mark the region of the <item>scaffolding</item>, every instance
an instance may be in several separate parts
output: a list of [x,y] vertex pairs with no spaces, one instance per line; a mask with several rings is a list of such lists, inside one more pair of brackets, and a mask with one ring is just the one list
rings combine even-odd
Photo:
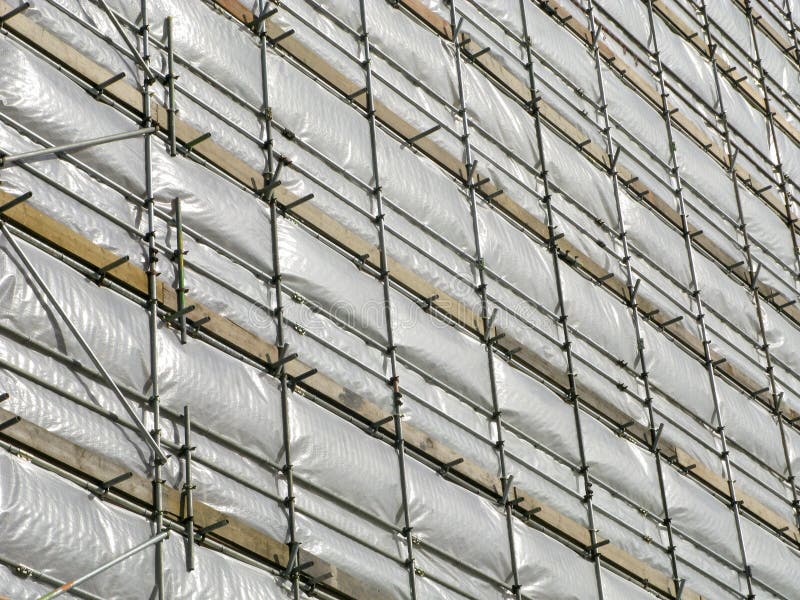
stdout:
[[0,598],[550,598],[794,598],[800,558],[800,395],[797,188],[800,175],[800,66],[794,0],[422,0],[241,3],[237,0],[0,0],[0,292],[4,298],[0,331]]

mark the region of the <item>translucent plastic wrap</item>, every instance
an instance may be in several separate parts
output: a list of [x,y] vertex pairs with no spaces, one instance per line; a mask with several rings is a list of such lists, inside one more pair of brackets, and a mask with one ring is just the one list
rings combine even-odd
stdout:
[[[151,537],[151,525],[145,520],[117,508],[113,508],[60,478],[4,453],[0,457],[0,468],[4,482],[0,496],[1,518],[5,532],[3,552],[5,556],[63,581],[74,579],[90,571]],[[166,596],[175,598],[198,597],[260,597],[275,600],[288,597],[274,576],[200,547],[196,549],[196,569],[187,574],[184,567],[185,554],[181,540],[173,536],[165,542]],[[153,581],[153,551],[152,547],[134,555],[118,565],[82,584],[80,589],[103,596],[113,588],[115,598],[140,600],[148,594],[149,581]],[[26,583],[17,587],[25,593],[14,598],[36,598],[31,594],[44,586],[31,586]]]
[[[13,77],[4,77],[2,102],[1,107],[4,115],[33,125],[34,132],[44,135],[54,144],[65,144],[135,130],[136,125],[109,106],[94,102],[88,102],[89,96],[59,73],[48,67],[39,59],[24,51],[15,43],[4,37],[0,42],[0,70],[5,73],[14,73]],[[140,148],[141,142],[132,139],[114,142],[116,152],[109,155],[104,146],[88,148],[74,154],[92,166],[97,166],[114,174],[116,181],[138,192],[142,190],[143,158]],[[36,102],[31,102],[32,97],[38,98]]]
[[[725,497],[655,454],[626,431],[634,422],[648,429],[664,423],[662,440],[724,478],[729,458],[738,493],[749,494],[739,524],[759,597],[793,597],[800,556],[775,532],[748,512],[756,500],[788,523],[794,518],[787,478],[800,470],[800,434],[786,422],[783,436],[771,413],[727,378],[715,381],[718,412],[705,364],[663,330],[640,318],[646,365],[640,363],[631,307],[567,258],[559,263],[564,305],[560,307],[552,256],[543,242],[478,194],[474,214],[464,183],[393,133],[383,120],[392,112],[422,131],[442,122],[430,138],[459,162],[464,148],[453,44],[388,2],[365,3],[376,98],[381,104],[375,141],[383,204],[392,323],[387,324],[382,281],[347,245],[379,247],[369,121],[354,101],[315,79],[290,56],[302,46],[357,89],[365,84],[359,3],[335,0],[280,7],[273,20],[293,33],[294,50],[268,48],[266,68],[275,150],[285,158],[281,184],[342,228],[333,241],[288,211],[275,222],[283,298],[283,337],[300,360],[331,380],[335,398],[317,397],[302,386],[281,396],[280,383],[265,365],[204,331],[182,345],[173,325],[159,321],[155,333],[162,437],[180,447],[183,406],[191,406],[195,429],[195,498],[280,542],[288,542],[286,450],[290,450],[296,503],[296,537],[304,549],[358,580],[372,597],[409,597],[403,495],[407,495],[419,598],[505,598],[513,584],[509,535],[524,596],[548,598],[597,598],[652,598],[650,591],[601,564],[599,583],[591,560],[516,511],[508,521],[502,504],[429,459],[427,443],[440,444],[482,470],[480,486],[509,474],[520,491],[583,527],[590,526],[581,463],[584,457],[594,490],[592,508],[599,537],[670,578],[663,494],[673,523],[681,578],[706,598],[733,598],[745,589],[736,523]],[[541,173],[546,168],[558,233],[625,284],[627,260],[642,283],[639,294],[694,334],[690,263],[681,232],[621,187],[617,198],[611,177],[547,122],[542,129],[545,157],[539,156],[534,118],[471,60],[462,60],[466,106],[479,171],[540,222],[547,222]],[[202,159],[167,156],[160,132],[154,139],[151,165],[160,277],[165,293],[178,286],[175,205],[180,200],[189,297],[272,345],[278,334],[270,210],[264,200]],[[151,477],[151,452],[72,335],[34,287],[6,242],[0,244],[0,392],[9,392],[3,408],[142,477]],[[232,16],[200,1],[148,0],[153,65],[166,71],[164,19],[173,17],[180,117],[259,173],[266,165],[259,38]],[[152,524],[3,451],[0,455],[0,523],[6,533],[0,558],[69,580],[152,535]],[[3,192],[34,192],[29,204],[91,241],[146,269],[145,165],[141,138],[74,152],[89,169],[52,156],[3,171]],[[738,262],[744,256],[733,185],[723,167],[678,128],[670,149],[662,117],[632,85],[603,63],[600,68],[621,163],[669,204],[675,202],[666,165],[675,149],[691,223]],[[0,150],[7,154],[132,130],[138,122],[112,104],[101,103],[10,35],[0,39]],[[148,314],[132,292],[95,284],[73,263],[20,240],[21,246],[149,429],[152,425]],[[768,372],[753,293],[703,251],[691,256],[706,307],[711,347],[752,380],[784,393],[785,405],[799,411],[800,328],[766,302],[761,303],[773,370]],[[524,3],[543,99],[594,142],[605,147],[598,81],[591,49],[538,4]],[[165,544],[165,595],[170,598],[284,598],[287,581],[198,545],[195,572],[185,572],[182,538],[174,534]],[[103,10],[92,1],[36,0],[26,16],[135,87],[141,75],[131,59],[68,15],[91,25],[123,47]],[[513,0],[458,1],[463,30],[527,85],[519,3]],[[763,280],[793,298],[794,253],[788,229],[779,214],[740,184],[742,210]],[[679,80],[711,106],[716,93],[709,62],[656,15],[656,30],[671,86]],[[723,77],[722,95],[744,166],[754,150],[770,152],[763,116]],[[102,597],[144,599],[154,581],[151,549],[85,586]],[[424,302],[413,278],[392,279],[400,266],[473,311],[460,324]],[[405,449],[403,491],[397,442],[367,421],[397,409],[423,442]],[[507,339],[493,349],[462,325],[485,309],[497,327],[542,363],[523,364]],[[645,4],[608,0],[602,7],[645,44],[649,28]],[[715,23],[750,51],[748,22],[734,6],[708,4]],[[766,67],[792,92],[796,69],[759,33]],[[23,598],[39,596],[47,587],[0,567],[0,592]],[[778,132],[782,163],[792,178],[800,172],[795,142]],[[563,398],[568,369],[591,402],[576,408]],[[126,21],[140,23],[138,2],[106,0]],[[164,466],[165,483],[177,490],[184,482],[180,459]],[[619,49],[618,25],[602,17],[610,47]],[[569,356],[558,317],[562,309],[572,330]],[[624,257],[617,199],[633,256]],[[168,102],[164,82],[152,82],[153,99]],[[448,4],[422,1],[449,23]],[[403,405],[389,386],[395,367]],[[720,423],[732,450],[721,455]],[[343,401],[365,419],[339,411]],[[693,108],[675,96],[682,113]]]
[[[148,341],[145,314],[128,301],[95,285],[75,272],[66,269],[54,259],[28,246],[25,251],[33,256],[39,274],[66,310],[71,320],[83,334],[90,347],[98,353],[119,382],[138,390],[144,389],[147,370],[145,358],[137,351]],[[89,360],[76,340],[58,316],[37,301],[35,292],[27,282],[28,275],[14,265],[18,260],[4,239],[0,243],[0,262],[3,274],[0,284],[3,301],[2,322],[40,342],[55,347],[65,348],[66,352],[88,364]],[[93,306],[93,313],[82,310],[86,306]]]

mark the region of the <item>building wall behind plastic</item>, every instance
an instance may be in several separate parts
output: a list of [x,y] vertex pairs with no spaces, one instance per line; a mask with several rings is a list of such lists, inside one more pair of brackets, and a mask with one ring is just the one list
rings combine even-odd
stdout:
[[[1,168],[2,191],[11,197],[33,192],[26,204],[145,272],[151,233],[159,251],[158,278],[169,289],[179,288],[177,204],[181,209],[185,284],[192,299],[270,345],[283,336],[290,354],[319,374],[293,380],[187,315],[189,338],[182,344],[179,321],[159,304],[154,376],[146,298],[108,278],[99,285],[80,257],[66,257],[47,239],[9,222],[0,241],[0,391],[9,395],[0,407],[148,480],[154,476],[152,452],[91,360],[33,280],[8,237],[16,241],[148,428],[153,427],[152,383],[157,382],[165,486],[179,490],[185,484],[183,407],[192,411],[194,498],[283,543],[292,542],[386,598],[422,598],[644,598],[661,595],[641,576],[647,566],[702,598],[798,598],[800,564],[796,473],[800,466],[800,313],[797,309],[796,177],[800,181],[800,66],[787,20],[800,9],[777,0],[746,1],[673,1],[601,0],[593,8],[599,55],[593,47],[587,1],[564,2],[560,13],[529,0],[456,0],[455,22],[445,2],[363,0],[368,43],[357,0],[284,2],[269,19],[270,27],[294,32],[265,50],[265,83],[259,37],[230,12],[202,0],[147,0],[151,69],[168,75],[165,20],[172,17],[178,120],[211,137],[223,162],[240,161],[259,173],[269,170],[263,109],[268,103],[281,198],[314,198],[277,212],[274,228],[263,181],[242,182],[199,150],[168,155],[168,131],[154,133],[149,161],[141,137]],[[81,476],[17,455],[12,425],[0,433],[0,592],[11,598],[36,598],[52,587],[38,575],[69,581],[151,536],[155,525],[127,502],[81,489]],[[11,25],[0,36],[0,150],[7,155],[134,130],[142,118],[72,73]],[[178,529],[163,546],[164,598],[291,598],[292,586],[272,563],[198,543],[195,570],[185,571],[185,542]],[[98,0],[37,0],[17,18],[41,27],[130,86],[141,86],[142,72]],[[152,547],[81,586],[90,598],[151,598],[160,571]],[[106,0],[133,44],[141,44],[139,1]],[[390,416],[399,413],[402,426],[428,436],[429,446],[406,440]],[[145,173],[150,172],[156,221],[149,232]],[[152,83],[152,99],[168,107],[167,78]],[[301,595],[335,593],[301,575]],[[331,398],[316,383],[322,375],[344,391]],[[455,460],[443,466],[433,444],[448,448]],[[573,526],[589,535],[589,548],[569,537]],[[276,317],[276,284],[282,286],[283,324]],[[374,138],[370,130],[369,96],[377,107]],[[303,217],[309,205],[330,224]],[[548,507],[540,514],[523,510],[531,501]],[[294,499],[287,503],[287,472],[291,471]],[[335,80],[313,72],[322,63]],[[448,37],[458,23],[459,48]]]

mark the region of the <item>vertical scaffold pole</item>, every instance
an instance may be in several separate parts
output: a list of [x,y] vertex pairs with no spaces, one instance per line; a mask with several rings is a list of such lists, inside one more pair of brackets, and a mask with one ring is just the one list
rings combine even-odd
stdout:
[[168,16],[165,22],[167,41],[168,69],[167,79],[168,91],[168,126],[169,152],[170,156],[175,157],[177,153],[176,132],[175,127],[177,110],[176,106],[175,89],[175,81],[177,77],[174,72],[173,18]]
[[416,580],[416,567],[413,549],[413,530],[410,518],[405,456],[406,452],[403,434],[401,409],[403,404],[401,387],[398,373],[396,350],[392,321],[391,291],[385,240],[384,210],[376,139],[377,129],[374,100],[370,46],[366,10],[366,0],[359,0],[362,32],[360,36],[363,48],[363,57],[362,66],[365,72],[366,94],[366,116],[369,126],[373,180],[374,186],[371,191],[376,211],[373,220],[377,230],[380,259],[380,278],[383,290],[383,303],[387,346],[384,352],[389,361],[390,375],[388,382],[392,392],[393,404],[393,420],[395,439],[395,448],[398,458],[401,497],[403,517],[403,531],[406,547],[406,565],[408,572],[410,595],[411,600],[417,599]]
[[601,555],[598,551],[598,539],[593,506],[593,485],[587,462],[581,422],[581,400],[577,390],[576,376],[571,345],[571,338],[560,269],[560,262],[557,243],[556,225],[552,207],[552,200],[543,135],[543,129],[539,106],[536,75],[534,70],[533,55],[526,15],[526,0],[520,0],[519,4],[522,23],[523,42],[526,55],[526,66],[529,80],[528,85],[531,96],[528,106],[529,113],[533,116],[539,157],[544,195],[542,200],[546,209],[548,233],[548,249],[552,256],[555,283],[557,290],[559,316],[563,339],[563,348],[566,357],[568,384],[568,398],[572,406],[579,452],[580,468],[584,492],[583,500],[586,507],[590,538],[590,557],[594,564],[598,596],[600,600],[604,598],[601,567]]
[[184,475],[183,498],[185,509],[183,521],[186,531],[186,570],[190,572],[194,569],[194,512],[193,495],[195,487],[193,482],[192,467],[192,453],[194,449],[191,442],[191,429],[190,408],[187,404],[184,408],[183,421],[184,419],[184,444],[181,450],[184,458]]
[[[152,435],[157,445],[161,449],[160,412],[160,405],[158,379],[158,358],[157,271],[158,253],[155,237],[155,209],[152,187],[152,132],[144,136],[145,190],[145,201],[148,229],[146,236],[148,247],[148,264],[147,268],[148,296],[147,309],[149,325],[150,381],[150,406],[152,411],[153,425]],[[163,532],[163,491],[162,462],[157,455],[153,457],[153,499],[155,530],[156,535]],[[150,64],[150,45],[147,0],[140,0],[141,26],[139,31],[141,42],[141,56],[145,66]],[[148,128],[153,126],[151,111],[151,85],[155,83],[145,69],[142,74],[142,126]],[[162,540],[157,543],[155,549],[155,575],[158,600],[164,600],[164,549]]]
[[[262,97],[262,117],[264,121],[264,146],[266,163],[263,175],[263,186],[270,211],[271,241],[273,276],[272,281],[275,293],[276,345],[278,352],[277,370],[275,374],[279,380],[280,389],[282,424],[282,437],[285,459],[282,471],[285,479],[287,493],[284,503],[287,513],[287,532],[290,559],[283,574],[291,581],[293,598],[298,600],[300,594],[297,568],[300,544],[296,536],[296,513],[293,468],[291,457],[291,438],[289,404],[290,394],[288,376],[283,359],[288,351],[285,336],[284,309],[278,237],[278,210],[273,179],[277,176],[274,154],[272,128],[272,110],[269,102],[267,17],[260,20],[257,31],[259,38]],[[270,8],[270,1],[259,0],[260,15],[266,15]]]
[[696,272],[691,233],[683,194],[682,183],[677,158],[677,150],[673,133],[671,113],[668,102],[668,93],[660,54],[652,4],[652,0],[647,0],[651,50],[650,54],[655,66],[661,101],[660,112],[664,121],[670,152],[670,174],[673,186],[673,193],[678,204],[681,220],[681,224],[691,275],[691,298],[696,310],[695,319],[698,327],[704,354],[704,362],[708,377],[717,425],[715,431],[719,437],[722,450],[719,454],[724,466],[731,507],[736,528],[742,566],[742,574],[745,576],[749,599],[754,597],[751,569],[749,565],[742,530],[740,508],[735,489],[728,447],[718,394],[715,370],[711,355],[711,342],[705,325],[704,308]]
[[603,123],[603,131],[606,144],[606,152],[610,161],[608,173],[612,181],[615,200],[619,232],[617,236],[622,246],[628,296],[628,303],[631,313],[637,347],[637,356],[640,366],[639,376],[644,388],[644,403],[647,413],[651,444],[650,449],[654,456],[660,492],[663,515],[662,523],[665,529],[668,541],[667,552],[670,558],[675,597],[679,599],[683,583],[679,576],[674,535],[667,496],[663,468],[663,460],[657,442],[662,424],[656,425],[649,374],[646,359],[645,344],[638,312],[637,285],[634,279],[631,263],[631,256],[625,224],[618,173],[616,163],[621,148],[614,140],[605,92],[605,86],[599,50],[600,26],[595,22],[593,0],[588,0],[586,9],[598,86]]
[[[177,264],[178,271],[177,306],[179,317],[180,340],[183,345],[187,343],[186,316],[184,312],[186,295],[184,259],[182,219],[180,198],[176,197],[174,201],[174,221],[176,229],[176,249],[173,254],[173,259]],[[171,157],[177,156],[176,137],[176,105],[175,82],[177,78],[174,71],[173,21],[170,15],[165,20],[167,59],[168,68],[166,78],[168,97],[168,149]]]
[[475,289],[479,297],[481,308],[481,320],[483,332],[483,342],[486,348],[491,397],[493,408],[492,419],[496,434],[495,447],[498,455],[501,477],[502,490],[500,490],[506,522],[512,578],[512,592],[517,600],[521,600],[521,591],[513,529],[513,500],[510,487],[514,478],[508,473],[503,428],[502,411],[497,388],[494,345],[496,339],[492,332],[493,319],[489,311],[485,265],[480,236],[476,187],[476,166],[477,162],[473,162],[473,154],[470,139],[470,129],[463,79],[460,39],[458,31],[456,1],[450,0],[450,19],[454,37],[454,57],[456,70],[459,106],[458,113],[462,123],[462,140],[466,175],[464,183],[469,199],[470,212],[472,219],[475,253],[473,261],[477,269],[478,277],[478,285]]
[[186,317],[184,310],[186,307],[186,293],[188,290],[185,283],[185,268],[184,257],[186,253],[183,242],[183,229],[181,201],[177,196],[174,200],[174,220],[176,231],[176,248],[173,254],[175,260],[177,264],[178,273],[177,278],[178,287],[176,288],[177,296],[177,311],[179,314],[179,320],[180,338],[181,344],[186,344],[187,340]]
[[738,211],[739,227],[743,241],[743,247],[750,280],[750,288],[753,298],[758,321],[760,341],[765,360],[765,370],[768,376],[773,412],[779,428],[788,477],[793,499],[792,503],[796,523],[800,528],[800,505],[784,422],[786,418],[782,410],[782,398],[775,378],[770,347],[766,331],[764,311],[758,287],[758,271],[752,256],[750,243],[735,166],[735,155],[720,83],[720,76],[714,55],[716,50],[711,31],[705,0],[700,0],[700,12],[705,40],[711,54],[711,63],[714,79],[717,102],[716,118],[722,129],[725,156],[728,163],[728,172],[732,182]]

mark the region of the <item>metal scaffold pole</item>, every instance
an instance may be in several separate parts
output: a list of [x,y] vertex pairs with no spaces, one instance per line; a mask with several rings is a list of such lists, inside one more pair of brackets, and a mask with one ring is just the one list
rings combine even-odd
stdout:
[[595,21],[593,0],[588,0],[586,10],[589,30],[591,37],[591,45],[598,86],[606,153],[610,161],[608,173],[611,178],[615,200],[619,232],[616,234],[622,245],[628,300],[637,348],[637,356],[640,368],[639,374],[644,390],[644,404],[647,412],[650,435],[650,450],[653,454],[657,473],[663,516],[662,524],[667,534],[667,550],[670,560],[675,597],[680,599],[685,580],[680,578],[672,522],[666,490],[663,461],[658,442],[663,431],[663,424],[656,425],[652,394],[641,321],[639,316],[637,296],[640,280],[634,281],[630,250],[622,205],[618,171],[616,165],[622,147],[615,143],[608,107],[599,49],[599,39],[601,28]]
[[[32,567],[26,564],[21,564],[6,557],[0,554],[0,565],[3,565],[12,570],[19,576],[36,581],[49,586],[55,586],[54,592],[66,585],[71,584],[62,579],[58,579],[47,574],[41,570]],[[72,597],[79,598],[86,600],[105,600],[101,597],[75,588],[73,582],[73,587],[69,590]]]
[[[188,291],[186,284],[185,256],[188,252],[184,250],[184,232],[182,216],[182,207],[180,197],[175,197],[173,203],[174,216],[171,220],[175,228],[175,248],[171,251],[170,260],[174,262],[177,268],[176,284],[175,289],[177,300],[177,310],[172,315],[168,315],[166,321],[179,328],[181,344],[187,344],[187,314],[194,308],[186,305],[186,295]],[[174,30],[173,20],[171,16],[167,16],[164,22],[166,41],[167,63],[167,74],[162,78],[167,90],[167,149],[171,157],[178,156],[176,133],[176,123],[178,111],[176,105],[176,88],[175,83],[178,77],[175,73],[175,68],[173,36]]]
[[468,195],[470,212],[472,220],[475,252],[473,260],[478,276],[478,284],[475,289],[479,297],[481,308],[480,316],[488,364],[488,371],[493,412],[491,417],[496,435],[494,443],[498,456],[502,489],[500,503],[505,516],[512,581],[512,592],[517,600],[521,599],[521,586],[518,569],[513,524],[513,509],[519,499],[510,496],[513,485],[513,475],[509,475],[505,448],[503,415],[497,387],[494,347],[497,339],[493,332],[493,323],[497,313],[497,308],[490,315],[487,294],[487,279],[485,271],[485,262],[481,240],[478,213],[478,200],[476,180],[477,162],[473,160],[473,153],[470,138],[470,125],[467,112],[465,92],[463,82],[463,70],[461,54],[460,23],[456,21],[458,15],[455,0],[450,0],[450,22],[453,32],[454,54],[458,92],[458,113],[462,123],[462,133],[463,157],[466,173],[464,184]]
[[[156,222],[152,180],[152,132],[144,135],[144,168],[145,206],[147,214],[147,275],[148,299],[146,307],[149,329],[150,407],[152,411],[153,427],[152,434],[159,448],[161,448],[161,427],[158,376],[159,363],[158,358],[158,326],[157,271],[158,255],[155,226]],[[150,38],[147,0],[141,0],[140,7],[141,26],[139,31],[141,44],[142,76],[142,128],[153,128],[151,112],[151,85],[155,82],[149,69],[150,59]],[[152,468],[153,504],[153,514],[156,536],[164,531],[163,491],[164,483],[162,469],[163,462],[158,456],[154,456]],[[155,566],[154,573],[158,600],[165,600],[164,587],[164,552],[163,541],[159,540],[155,547]]]
[[172,259],[176,262],[177,270],[177,285],[176,289],[177,305],[178,325],[180,332],[180,338],[181,344],[187,344],[187,322],[186,313],[192,308],[186,306],[186,294],[188,290],[186,286],[186,278],[184,240],[181,200],[177,196],[174,200],[174,222],[176,235],[175,242],[175,248],[172,254]]
[[183,413],[184,435],[184,442],[181,451],[184,461],[184,483],[182,493],[182,500],[184,508],[183,515],[183,522],[186,532],[186,571],[194,570],[195,541],[194,514],[194,502],[193,497],[195,486],[193,482],[192,467],[192,454],[195,449],[192,445],[190,407],[186,405]]
[[262,198],[269,204],[273,277],[272,282],[275,294],[276,346],[279,354],[272,368],[273,373],[279,380],[281,404],[282,438],[285,459],[282,470],[286,485],[286,496],[283,501],[287,517],[287,534],[289,550],[289,560],[282,575],[291,581],[293,599],[298,600],[300,592],[299,587],[299,555],[300,543],[297,539],[296,522],[296,504],[291,447],[291,436],[289,407],[290,393],[290,381],[285,366],[293,358],[288,355],[288,345],[285,340],[284,303],[278,239],[278,212],[277,199],[275,195],[281,163],[275,164],[272,129],[272,111],[269,99],[268,68],[268,48],[267,21],[276,9],[271,9],[269,1],[261,0],[259,4],[261,18],[257,20],[256,32],[259,38],[262,99],[262,114],[264,131],[265,169],[263,176]]
[[147,126],[136,130],[109,135],[73,143],[50,147],[9,156],[0,156],[0,168],[4,168],[24,163],[30,162],[36,159],[52,155],[65,154],[78,151],[108,143],[129,139],[142,136],[148,136],[155,132],[155,128],[151,126]]
[[169,531],[163,531],[122,554],[107,562],[90,572],[74,580],[68,582],[56,589],[38,598],[38,600],[51,600],[60,596],[71,590],[90,579],[104,572],[125,560],[147,548],[155,544],[157,548],[161,545],[163,541],[169,537]]
[[402,508],[403,528],[402,532],[405,539],[410,598],[417,599],[416,568],[413,548],[414,544],[413,529],[410,518],[406,466],[406,455],[401,410],[403,405],[402,394],[398,372],[396,349],[392,322],[393,314],[389,273],[385,239],[385,217],[379,167],[376,136],[377,132],[369,36],[367,23],[366,0],[359,0],[362,33],[361,38],[363,53],[362,67],[365,73],[366,115],[369,127],[373,182],[374,186],[371,191],[375,209],[373,220],[377,230],[380,261],[380,280],[382,284],[384,317],[386,326],[386,347],[384,352],[389,361],[390,375],[388,382],[391,389],[393,404],[392,421],[394,426],[395,448],[398,460]]
[[650,432],[650,449],[655,460],[659,491],[661,496],[661,507],[664,513],[662,523],[667,533],[667,552],[669,556],[675,597],[680,599],[685,580],[679,577],[675,541],[664,478],[664,466],[658,442],[663,430],[663,424],[656,425],[650,381],[645,351],[645,345],[636,297],[639,287],[639,280],[634,281],[630,249],[620,195],[619,176],[616,164],[622,146],[615,146],[608,108],[598,45],[601,29],[594,19],[594,1],[588,0],[586,12],[588,19],[589,31],[592,37],[592,51],[600,96],[600,107],[603,117],[603,130],[606,143],[606,153],[611,161],[609,173],[614,190],[619,231],[617,235],[622,245],[626,284],[628,291],[628,302],[631,312],[640,368],[639,377],[644,387],[644,400]]
[[586,507],[588,526],[590,537],[589,558],[594,562],[598,599],[603,600],[604,596],[602,581],[600,545],[595,520],[593,501],[593,484],[587,461],[581,421],[581,400],[577,390],[576,375],[571,344],[571,334],[566,311],[566,303],[562,280],[556,229],[543,135],[543,128],[539,105],[540,97],[538,92],[526,12],[526,0],[520,0],[519,4],[528,77],[528,86],[531,98],[527,108],[534,118],[537,146],[541,168],[541,178],[544,192],[542,200],[546,209],[548,233],[547,245],[552,257],[555,283],[557,289],[559,320],[563,338],[562,348],[566,357],[568,384],[568,399],[573,409],[580,463],[580,474],[582,479],[584,495],[583,500]]
[[695,318],[704,352],[704,363],[708,377],[717,425],[715,431],[719,437],[721,448],[719,454],[724,466],[731,508],[735,524],[742,565],[742,573],[745,577],[748,594],[748,598],[754,598],[752,575],[746,551],[741,522],[740,506],[737,496],[729,454],[728,443],[723,420],[716,379],[715,366],[711,354],[711,343],[705,323],[705,311],[697,276],[689,219],[685,204],[672,122],[671,111],[668,102],[668,93],[660,54],[652,0],[647,0],[650,42],[652,48],[649,52],[655,67],[661,101],[660,112],[664,121],[670,152],[670,171],[673,187],[673,192],[679,208],[682,229],[691,277],[691,300],[696,311]]
[[165,25],[167,40],[167,73],[166,80],[168,92],[168,129],[169,151],[170,156],[174,157],[177,155],[176,126],[177,110],[176,105],[175,82],[177,78],[175,74],[174,61],[173,26],[172,16],[168,16],[165,21]]

